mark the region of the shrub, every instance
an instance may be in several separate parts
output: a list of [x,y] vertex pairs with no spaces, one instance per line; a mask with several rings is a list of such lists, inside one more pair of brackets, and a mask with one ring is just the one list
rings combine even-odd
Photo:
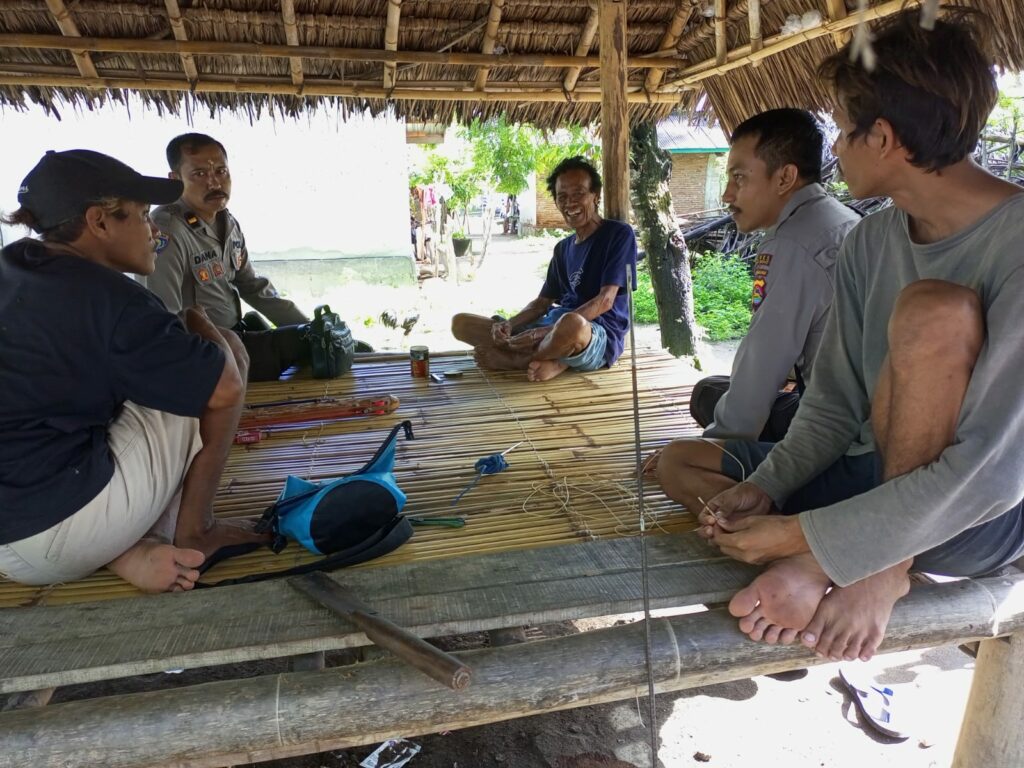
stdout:
[[693,289],[696,321],[706,329],[709,340],[716,341],[740,338],[746,334],[751,320],[750,304],[752,287],[752,280],[747,263],[739,258],[725,256],[718,253],[707,253],[696,258],[693,273]]

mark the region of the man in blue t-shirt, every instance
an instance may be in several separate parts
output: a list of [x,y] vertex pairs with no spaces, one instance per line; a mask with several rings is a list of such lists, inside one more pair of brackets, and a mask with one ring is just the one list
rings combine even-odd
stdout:
[[597,213],[602,181],[595,167],[580,156],[562,160],[547,179],[547,186],[567,224],[576,232],[556,245],[540,295],[508,320],[461,313],[453,317],[452,328],[455,337],[473,346],[479,366],[494,370],[526,370],[530,381],[547,381],[567,370],[592,371],[613,365],[622,352],[629,321],[626,287],[627,274],[635,276],[637,248],[634,232],[628,224],[604,219]]

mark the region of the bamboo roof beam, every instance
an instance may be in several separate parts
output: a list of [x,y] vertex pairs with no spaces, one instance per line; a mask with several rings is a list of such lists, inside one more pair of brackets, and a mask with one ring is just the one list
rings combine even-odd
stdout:
[[726,0],[714,0],[714,21],[716,53],[716,63],[719,65],[726,63],[728,50],[727,43],[727,33]]
[[[281,0],[281,10],[287,44],[292,47],[299,47],[299,41],[294,4],[294,0]],[[303,84],[304,76],[301,57],[290,57],[290,71],[292,83],[300,88]]]
[[[386,23],[384,38],[384,48],[388,51],[398,51],[398,35],[401,13],[401,0],[388,0]],[[387,90],[394,89],[396,82],[396,64],[392,62],[384,62],[383,87]]]
[[[752,52],[750,44],[739,46],[728,53],[726,63],[719,65],[714,57],[684,69],[681,77],[668,84],[669,88],[691,87],[710,77],[718,76],[741,67],[756,63],[809,41],[854,28],[862,19],[861,13],[838,21],[829,22],[815,28],[788,35],[777,35],[767,39],[760,50]],[[888,2],[869,8],[863,15],[864,22],[868,22],[887,17],[901,11],[906,5],[904,0],[889,0]]]
[[[80,33],[76,24],[63,0],[46,0],[47,6],[54,18],[62,34],[71,37],[80,37]],[[82,76],[96,78],[98,74],[88,52],[76,51],[73,55],[76,66]]]
[[[389,91],[380,86],[367,87],[330,80],[305,80],[302,87],[297,87],[288,80],[206,76],[194,85],[182,79],[150,75],[145,78],[128,76],[85,78],[79,76],[40,74],[0,74],[0,86],[24,87],[124,89],[153,91],[282,95],[287,96],[332,96],[352,98],[437,101],[454,101],[564,103],[571,101],[600,103],[602,94],[597,90],[576,92],[570,100],[561,88],[555,87],[548,90],[489,86],[483,91],[476,91],[472,87],[432,88],[402,87]],[[646,104],[676,104],[680,94],[663,90],[653,94],[645,94],[639,86],[627,90],[626,98],[629,103]]]
[[[167,11],[169,23],[175,39],[184,41],[188,39],[179,5],[177,0],[165,0],[165,7]],[[182,53],[180,57],[183,70],[188,80],[193,83],[198,80],[198,73],[192,54]]]
[[763,45],[760,16],[760,0],[748,0],[748,18],[750,45],[751,52],[755,53],[761,50]]
[[[576,57],[588,56],[598,30],[599,22],[599,10],[596,0],[591,0],[589,14],[581,34],[580,40],[575,50]],[[563,81],[563,87],[566,92],[572,92],[575,88],[583,67],[576,66],[566,69]]]
[[[321,46],[291,46],[244,42],[159,40],[97,37],[69,37],[15,33],[2,33],[0,37],[0,48],[32,48],[66,50],[78,52],[107,51],[125,53],[169,54],[191,53],[195,55],[248,56],[271,58],[290,58],[295,56],[332,61],[365,61],[426,64],[555,68],[600,66],[600,56],[575,56],[541,53],[511,54],[487,54],[462,52],[406,51],[392,51]],[[656,57],[643,60],[647,68],[679,69],[679,57]]]
[[[482,54],[493,54],[499,25],[505,0],[491,0],[487,24],[481,49]],[[488,78],[489,67],[482,67],[477,72],[474,84],[475,90],[483,90]]]
[[[848,14],[844,0],[826,0],[827,15],[828,21],[838,21],[846,18]],[[848,39],[848,33],[839,32],[833,35],[834,42],[837,49],[842,48],[846,43]]]
[[[676,9],[663,37],[658,47],[658,52],[662,53],[674,50],[676,44],[679,40],[685,27],[693,12],[694,7],[690,0],[677,0]],[[651,91],[659,88],[665,73],[661,70],[650,70],[646,76],[644,88]]]

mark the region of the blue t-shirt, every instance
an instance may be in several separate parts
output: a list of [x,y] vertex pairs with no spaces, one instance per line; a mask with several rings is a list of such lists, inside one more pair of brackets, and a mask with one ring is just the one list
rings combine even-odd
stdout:
[[596,231],[581,243],[576,243],[575,233],[557,244],[540,295],[552,300],[565,309],[575,309],[596,297],[604,285],[616,285],[621,286],[612,308],[592,321],[604,327],[607,332],[605,363],[609,367],[618,359],[624,349],[624,338],[629,326],[628,301],[626,293],[626,266],[629,265],[634,278],[633,285],[634,291],[636,287],[635,278],[637,247],[634,231],[627,223],[604,219]]
[[107,441],[108,426],[126,401],[183,416],[200,416],[220,378],[225,361],[220,346],[191,333],[153,294],[123,274],[80,257],[52,251],[35,240],[22,240],[0,250],[0,545],[39,533],[66,519],[94,498],[109,483],[115,465]]

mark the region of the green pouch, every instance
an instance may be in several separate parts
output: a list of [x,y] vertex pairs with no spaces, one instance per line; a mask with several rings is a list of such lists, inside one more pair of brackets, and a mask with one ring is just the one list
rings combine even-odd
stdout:
[[307,335],[310,345],[313,377],[318,379],[335,378],[346,373],[351,369],[354,358],[354,342],[350,331],[344,321],[325,304],[315,308],[313,321],[308,325]]

